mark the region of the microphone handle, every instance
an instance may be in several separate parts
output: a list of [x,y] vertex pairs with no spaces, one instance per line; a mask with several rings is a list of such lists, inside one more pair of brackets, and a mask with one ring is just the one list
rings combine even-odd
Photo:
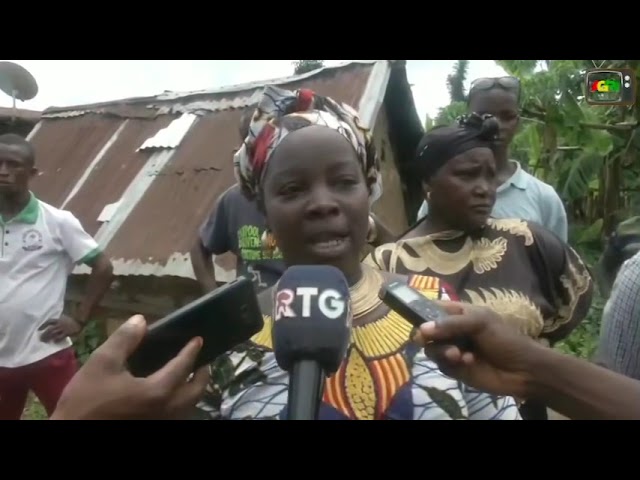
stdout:
[[325,379],[325,375],[323,370],[317,362],[310,360],[302,360],[294,364],[289,378],[288,399],[288,420],[317,420],[324,389]]

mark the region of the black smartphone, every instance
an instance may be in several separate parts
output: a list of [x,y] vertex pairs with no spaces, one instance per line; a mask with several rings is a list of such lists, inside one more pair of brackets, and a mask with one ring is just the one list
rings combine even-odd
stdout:
[[[439,322],[448,315],[434,302],[402,281],[397,280],[383,284],[379,292],[379,297],[389,308],[398,313],[415,327],[418,328],[424,323],[431,321]],[[470,344],[467,339],[456,339],[455,345],[464,350],[469,350]]]
[[135,377],[146,377],[159,370],[178,354],[191,339],[200,336],[203,340],[203,344],[194,366],[194,371],[212,361],[235,346],[249,339],[263,328],[264,322],[252,281],[244,277],[239,278],[190,303],[152,324],[139,347],[128,360],[128,369]]

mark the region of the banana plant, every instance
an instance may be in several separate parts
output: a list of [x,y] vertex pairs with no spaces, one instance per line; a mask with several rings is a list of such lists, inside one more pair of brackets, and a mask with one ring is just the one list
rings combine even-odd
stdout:
[[[520,78],[522,83],[522,127],[512,146],[514,157],[528,165],[530,172],[554,186],[567,204],[571,219],[600,229],[600,234],[608,234],[619,220],[628,216],[631,208],[639,204],[637,188],[640,176],[637,159],[640,148],[640,136],[637,129],[640,113],[637,103],[630,107],[589,106],[585,100],[585,72],[594,66],[593,61],[584,60],[495,60],[505,71]],[[616,61],[603,62],[602,68],[633,68],[637,72],[639,61]]]

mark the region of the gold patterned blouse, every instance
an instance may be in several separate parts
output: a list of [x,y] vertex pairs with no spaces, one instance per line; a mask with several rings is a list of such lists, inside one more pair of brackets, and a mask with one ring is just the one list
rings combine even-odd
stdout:
[[517,325],[521,331],[535,338],[541,338],[553,343],[565,337],[585,318],[592,301],[593,283],[589,272],[577,253],[552,233],[533,223],[516,219],[490,219],[485,229],[476,237],[466,236],[462,233],[450,231],[413,238],[407,238],[378,247],[363,262],[392,273],[437,276],[452,287],[463,301],[493,308],[507,321]]
[[[378,314],[377,320],[364,324],[354,324],[349,348],[346,356],[337,372],[326,381],[319,413],[319,420],[517,420],[521,419],[515,400],[511,397],[498,397],[474,389],[444,375],[412,340],[413,326],[393,310]],[[211,381],[204,398],[198,405],[195,419],[286,419],[289,374],[278,367],[272,345],[272,306],[265,302],[263,306],[265,326],[250,341],[219,357],[210,367]],[[437,278],[413,276],[407,282],[428,298],[446,300],[454,293]],[[374,276],[380,274],[372,269]]]

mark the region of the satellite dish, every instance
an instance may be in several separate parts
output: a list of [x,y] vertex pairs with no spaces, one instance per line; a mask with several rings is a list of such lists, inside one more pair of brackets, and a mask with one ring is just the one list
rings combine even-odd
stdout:
[[23,101],[31,100],[38,94],[38,86],[36,81],[32,74],[23,67],[12,62],[4,61],[0,63],[0,90],[12,97],[14,113],[12,120],[15,120],[16,99]]

